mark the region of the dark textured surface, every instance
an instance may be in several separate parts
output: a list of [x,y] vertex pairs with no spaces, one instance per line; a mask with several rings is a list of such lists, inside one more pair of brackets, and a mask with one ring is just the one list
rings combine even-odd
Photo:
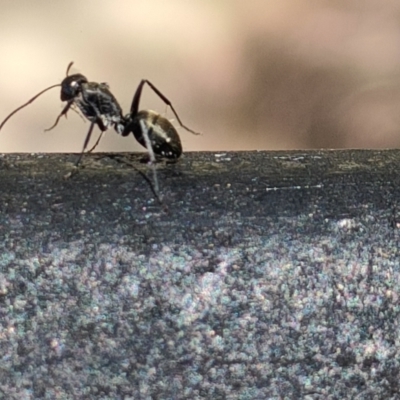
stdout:
[[[113,159],[96,155],[84,157],[85,169],[68,181],[63,179],[76,157],[69,155],[4,155],[0,160],[0,399],[400,399],[399,252],[400,151],[324,151],[318,152],[267,152],[212,154],[187,154],[178,164],[157,166],[165,207],[160,207],[143,178],[136,170]],[[138,163],[138,156],[130,156],[131,162],[144,172],[148,166]]]

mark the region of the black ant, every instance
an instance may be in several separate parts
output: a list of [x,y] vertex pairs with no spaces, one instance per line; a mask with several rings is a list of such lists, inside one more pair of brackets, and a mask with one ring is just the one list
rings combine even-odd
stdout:
[[[67,103],[53,125],[45,131],[55,128],[63,115],[67,116],[67,113],[71,107],[76,106],[91,123],[85,139],[82,151],[74,166],[79,165],[90,140],[95,124],[99,127],[101,133],[95,144],[89,151],[93,151],[99,143],[105,131],[112,127],[123,136],[127,136],[132,132],[137,141],[147,149],[152,165],[156,161],[155,154],[169,159],[178,159],[182,153],[182,145],[177,131],[169,120],[153,111],[147,110],[139,112],[139,103],[143,87],[146,82],[150,87],[173,112],[181,127],[194,134],[198,134],[184,125],[181,121],[171,102],[148,80],[142,80],[135,93],[129,114],[123,116],[121,107],[106,83],[89,82],[87,78],[81,74],[67,75],[74,62],[70,62],[67,68],[66,76],[60,84],[53,85],[43,90],[8,115],[0,125],[0,131],[6,122],[17,112],[31,103],[48,90],[61,86],[61,101]],[[154,166],[155,192],[158,193],[158,184]]]

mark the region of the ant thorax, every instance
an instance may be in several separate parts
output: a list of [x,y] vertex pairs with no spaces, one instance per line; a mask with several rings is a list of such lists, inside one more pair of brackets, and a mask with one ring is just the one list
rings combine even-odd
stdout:
[[87,82],[81,84],[81,89],[78,95],[74,98],[73,103],[79,108],[82,113],[88,120],[97,124],[102,132],[114,126],[118,133],[122,131],[121,122],[123,119],[121,107],[109,89],[109,85],[105,83]]

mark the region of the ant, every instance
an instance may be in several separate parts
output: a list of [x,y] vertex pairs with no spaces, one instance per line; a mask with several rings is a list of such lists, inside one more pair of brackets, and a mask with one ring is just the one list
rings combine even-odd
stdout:
[[181,121],[171,102],[148,80],[141,81],[134,95],[129,115],[123,116],[121,107],[106,83],[89,82],[87,78],[81,74],[68,75],[74,62],[70,62],[67,68],[66,76],[60,84],[53,85],[41,91],[28,101],[9,114],[0,125],[0,131],[6,122],[17,112],[31,103],[48,90],[61,86],[60,100],[67,103],[52,126],[45,131],[51,130],[56,127],[62,116],[66,116],[70,108],[76,106],[91,123],[84,142],[83,148],[75,164],[78,168],[89,142],[95,125],[99,127],[101,133],[95,144],[88,152],[92,152],[98,145],[103,135],[112,126],[116,132],[124,137],[132,133],[138,142],[147,149],[153,169],[155,184],[155,192],[158,193],[158,183],[154,166],[156,159],[154,154],[170,159],[178,159],[182,153],[182,145],[177,131],[169,120],[153,111],[147,110],[139,112],[139,104],[143,87],[146,83],[158,95],[165,104],[171,108],[181,127],[194,134],[200,134],[185,126]]

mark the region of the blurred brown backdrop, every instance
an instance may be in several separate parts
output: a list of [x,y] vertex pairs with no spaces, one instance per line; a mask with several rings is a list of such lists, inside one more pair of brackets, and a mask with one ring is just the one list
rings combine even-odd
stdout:
[[[227,150],[370,147],[400,147],[400,2],[393,0],[367,0],[351,2],[347,0],[282,0],[276,1],[254,0],[118,0],[18,1],[0,0],[1,51],[0,88],[0,120],[43,88],[62,81],[68,63],[73,59],[75,69],[94,81],[108,82],[124,110],[128,110],[134,91],[141,78],[148,78],[171,100],[184,122],[193,129],[204,132],[200,138],[180,129],[185,150]],[[42,130],[52,125],[62,108],[58,89],[53,89],[11,119],[0,133],[0,151],[47,152],[80,151],[89,124],[72,112],[51,133]],[[133,138],[122,138],[110,129],[98,149],[105,151],[136,151],[142,149]],[[165,113],[165,105],[147,89],[141,107]]]

